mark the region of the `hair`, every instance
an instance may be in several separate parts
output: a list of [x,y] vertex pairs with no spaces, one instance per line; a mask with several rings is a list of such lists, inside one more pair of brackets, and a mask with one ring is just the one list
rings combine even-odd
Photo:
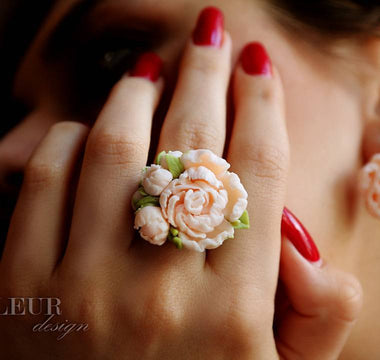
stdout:
[[331,40],[347,39],[351,38],[376,36],[380,37],[380,0],[274,0],[270,0],[269,3],[277,20],[287,29],[295,31],[299,34],[305,34],[305,36],[312,34],[321,37],[327,37]]

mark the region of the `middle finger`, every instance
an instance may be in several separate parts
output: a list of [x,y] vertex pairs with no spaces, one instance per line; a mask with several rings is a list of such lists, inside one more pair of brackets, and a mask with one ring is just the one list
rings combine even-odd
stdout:
[[159,145],[159,152],[173,150],[187,151],[185,150],[204,148],[209,149],[217,154],[222,155],[224,146],[226,127],[226,99],[230,73],[231,43],[230,36],[223,30],[223,15],[221,11],[212,7],[203,10],[200,15],[191,40],[188,44],[183,57],[176,89],[162,130]]

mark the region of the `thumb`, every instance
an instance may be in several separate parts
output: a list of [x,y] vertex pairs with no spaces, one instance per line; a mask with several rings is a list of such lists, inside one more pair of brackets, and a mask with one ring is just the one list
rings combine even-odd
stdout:
[[283,294],[283,298],[280,305],[281,313],[276,316],[275,327],[277,348],[281,357],[286,360],[295,359],[337,359],[358,317],[362,304],[362,290],[360,284],[353,275],[338,270],[319,259],[319,253],[309,234],[299,221],[288,209],[284,209],[282,223],[282,232],[283,238],[281,251],[280,270],[280,278]]

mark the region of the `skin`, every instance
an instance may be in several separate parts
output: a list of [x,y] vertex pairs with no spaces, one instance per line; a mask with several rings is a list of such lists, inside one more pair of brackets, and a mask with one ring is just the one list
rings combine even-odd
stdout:
[[[378,303],[380,288],[376,274],[380,273],[380,226],[366,213],[355,188],[355,179],[363,163],[362,149],[368,124],[375,119],[379,76],[372,72],[380,65],[378,40],[340,46],[336,50],[349,56],[344,60],[321,53],[317,48],[282,31],[261,4],[246,0],[210,2],[226,13],[226,35],[222,49],[196,48],[189,39],[197,14],[205,5],[203,1],[131,1],[114,0],[110,15],[114,22],[124,13],[136,17],[161,19],[169,29],[168,35],[155,50],[165,61],[163,77],[155,85],[143,79],[123,77],[113,90],[94,125],[90,127],[71,121],[86,123],[89,117],[70,111],[70,85],[59,75],[69,71],[65,64],[46,65],[40,56],[47,38],[73,1],[58,2],[21,64],[14,85],[14,93],[33,109],[26,118],[0,141],[0,169],[3,174],[17,168],[25,170],[24,183],[14,215],[0,267],[5,279],[0,289],[0,297],[53,295],[62,299],[65,318],[88,323],[92,331],[73,335],[63,344],[55,341],[54,336],[31,335],[32,318],[1,318],[2,347],[14,355],[17,338],[24,339],[17,356],[33,353],[43,356],[46,349],[64,359],[76,355],[104,359],[122,355],[128,358],[184,358],[184,348],[204,358],[237,358],[335,359],[342,350],[341,359],[375,358],[379,351],[378,339],[380,310]],[[208,255],[177,251],[168,243],[159,249],[141,241],[132,245],[132,218],[121,199],[130,197],[138,184],[139,172],[147,161],[152,115],[161,95],[167,105],[158,111],[165,120],[159,140],[157,131],[152,138],[158,145],[153,152],[165,149],[209,148],[222,156],[224,134],[230,139],[231,133],[224,128],[226,107],[234,125],[227,158],[250,194],[251,228]],[[311,264],[301,256],[289,242],[279,238],[281,212],[285,204],[300,218],[313,236],[323,258],[322,265]],[[265,45],[277,69],[272,79],[247,76],[237,60],[244,44],[257,39]],[[77,186],[73,224],[66,223],[67,199]],[[286,289],[284,297],[276,309],[274,303],[280,259],[281,265],[280,278]],[[236,108],[226,106],[224,99],[228,85]],[[375,141],[366,147],[366,156],[380,150]],[[273,314],[279,315],[278,334],[272,334]],[[290,316],[283,316],[282,305],[290,301]],[[361,314],[361,287],[351,274],[358,278],[363,288],[364,304]],[[81,169],[76,165],[85,146],[86,151]],[[201,115],[194,120],[194,105]],[[351,64],[351,55],[361,65]],[[194,133],[191,141],[183,134]],[[69,241],[63,257],[64,244]]]

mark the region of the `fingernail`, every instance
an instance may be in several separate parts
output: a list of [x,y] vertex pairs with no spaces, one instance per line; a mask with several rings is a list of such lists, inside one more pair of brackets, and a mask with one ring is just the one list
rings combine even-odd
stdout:
[[153,82],[157,81],[160,75],[162,67],[162,60],[157,54],[153,53],[146,53],[141,55],[130,74],[133,77],[140,77],[145,78]]
[[272,77],[272,64],[270,59],[264,47],[261,43],[253,42],[246,45],[242,52],[241,57],[241,63],[244,70],[247,74],[252,75],[262,75]]
[[298,219],[291,213],[289,209],[284,208],[282,218],[281,231],[282,235],[286,237],[295,247],[302,256],[311,262],[316,262],[320,260],[320,255],[318,250],[316,246],[309,233]]
[[209,46],[220,47],[223,41],[224,21],[223,13],[218,8],[214,7],[207,7],[199,15],[196,27],[193,33],[193,40],[194,44],[202,46]]

